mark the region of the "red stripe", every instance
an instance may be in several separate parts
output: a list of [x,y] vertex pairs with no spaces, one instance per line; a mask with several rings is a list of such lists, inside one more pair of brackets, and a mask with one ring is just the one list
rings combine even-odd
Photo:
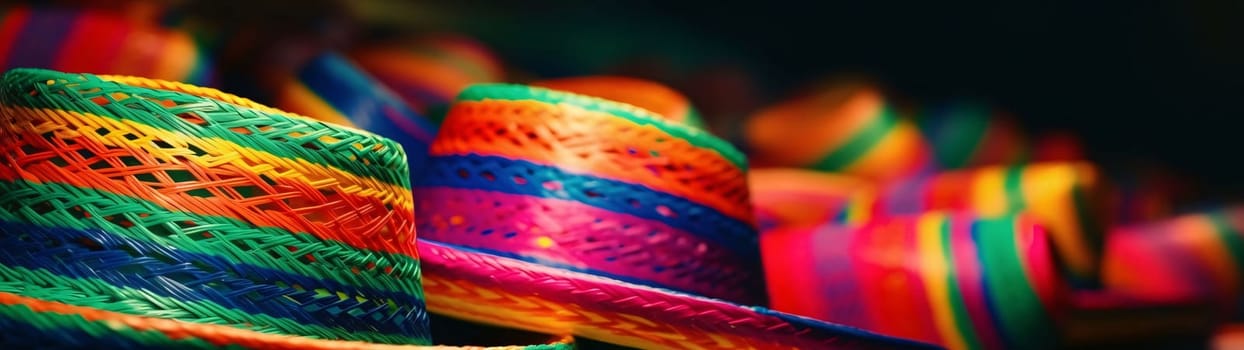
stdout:
[[126,38],[130,29],[128,24],[119,19],[95,14],[87,14],[78,19],[58,54],[54,67],[58,70],[72,72],[82,72],[102,74],[110,74],[114,73],[112,64],[124,46]]
[[[29,20],[31,13],[30,9],[26,7],[12,8],[3,18],[3,22],[0,25],[0,62],[5,62],[9,56],[18,37]],[[13,67],[5,67],[6,69]]]

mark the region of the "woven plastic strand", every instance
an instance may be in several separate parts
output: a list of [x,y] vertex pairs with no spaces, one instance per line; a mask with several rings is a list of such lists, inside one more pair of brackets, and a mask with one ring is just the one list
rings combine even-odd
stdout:
[[[0,335],[0,345],[36,344],[40,347],[55,347],[62,344],[67,347],[114,345],[118,348],[193,348],[216,349],[222,347],[244,349],[376,349],[441,349],[551,350],[574,349],[574,344],[567,338],[553,344],[526,346],[490,347],[456,347],[434,346],[390,345],[359,342],[318,340],[310,338],[268,334],[222,326],[189,323],[155,318],[139,317],[23,297],[7,293],[0,293]],[[70,334],[82,335],[76,338]],[[18,330],[28,330],[18,334]]]

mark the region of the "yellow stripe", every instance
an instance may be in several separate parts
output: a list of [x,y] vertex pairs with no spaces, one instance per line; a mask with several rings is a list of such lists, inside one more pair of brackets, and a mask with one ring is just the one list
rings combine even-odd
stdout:
[[1027,210],[1049,228],[1055,248],[1070,267],[1078,273],[1089,274],[1096,269],[1096,254],[1087,247],[1084,235],[1078,222],[1073,191],[1078,183],[1090,187],[1096,180],[1092,169],[1080,164],[1070,163],[1048,163],[1027,166],[1023,174],[1022,191]]
[[[169,162],[180,162],[187,161],[205,167],[217,167],[227,164],[273,178],[307,183],[316,187],[333,186],[342,193],[374,198],[403,210],[413,210],[413,196],[410,190],[373,179],[359,177],[336,168],[315,164],[302,159],[283,158],[266,152],[245,147],[222,139],[210,137],[197,138],[175,132],[163,130],[129,120],[116,120],[91,114],[51,109],[34,109],[23,107],[0,106],[0,111],[8,116],[36,123],[34,133],[54,132],[61,133],[69,132],[77,135],[58,135],[62,137],[86,137],[105,145],[120,147],[142,149],[155,158]],[[21,132],[25,131],[15,123],[0,123],[11,132]],[[207,152],[207,156],[196,156],[189,151],[190,145]],[[160,140],[176,147],[172,149],[159,148],[153,140]],[[143,138],[131,141],[125,138],[126,134],[147,135]],[[112,131],[103,137],[94,131],[102,127]],[[32,120],[32,115],[39,115],[41,120]],[[244,162],[243,157],[254,161]]]
[[1005,183],[1006,173],[1006,167],[989,167],[978,171],[975,179],[972,180],[972,187],[971,191],[972,199],[972,208],[981,215],[987,217],[991,217],[1005,215],[1010,210]]
[[938,330],[943,340],[942,344],[951,349],[966,349],[967,345],[956,326],[954,315],[951,306],[947,280],[949,272],[948,261],[949,257],[945,256],[943,242],[940,236],[943,223],[949,218],[944,214],[921,215],[917,224],[917,240],[922,263],[925,272],[923,277],[930,307]]

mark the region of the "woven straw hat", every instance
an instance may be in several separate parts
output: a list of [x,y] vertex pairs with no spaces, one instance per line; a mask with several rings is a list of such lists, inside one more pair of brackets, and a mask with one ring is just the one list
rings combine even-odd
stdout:
[[0,239],[0,319],[6,345],[71,346],[75,344],[178,347],[234,346],[268,348],[357,348],[386,345],[430,345],[415,239],[408,166],[400,144],[367,132],[300,117],[213,90],[182,84],[138,78],[71,74],[19,68],[0,77]]
[[423,178],[415,186],[416,210],[428,305],[432,312],[485,323],[551,333],[569,333],[625,346],[671,349],[734,348],[892,348],[928,346],[751,306],[766,304],[757,237],[748,196],[746,165],[743,155],[720,139],[634,106],[581,95],[528,86],[495,84],[469,86],[452,106],[432,147]]

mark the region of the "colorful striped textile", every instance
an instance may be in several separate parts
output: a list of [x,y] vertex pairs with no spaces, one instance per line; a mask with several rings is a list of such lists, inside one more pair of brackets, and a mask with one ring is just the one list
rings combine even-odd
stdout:
[[328,122],[354,127],[373,132],[398,142],[405,148],[410,166],[415,175],[422,169],[428,146],[436,135],[437,128],[431,121],[412,110],[396,95],[358,67],[346,57],[335,53],[325,53],[314,58],[298,70],[295,75],[283,79],[275,91],[275,105],[279,108]]
[[567,332],[615,344],[645,348],[682,349],[747,347],[762,348],[881,348],[926,346],[748,306],[766,304],[758,245],[748,193],[745,159],[733,146],[702,131],[634,106],[572,93],[520,85],[486,84],[468,87],[450,109],[433,146],[424,176],[416,186],[416,212],[429,306],[433,312],[477,322],[543,332]]
[[912,215],[931,210],[964,210],[974,212],[985,217],[994,217],[1022,212],[1028,213],[1049,229],[1059,261],[1067,274],[1077,285],[1090,287],[1098,284],[1100,253],[1106,225],[1105,219],[1103,181],[1095,167],[1086,163],[1035,163],[1013,166],[995,166],[947,172],[918,177],[890,185],[876,194],[860,193],[839,216],[839,221],[846,224],[859,224],[890,215]]
[[[385,344],[430,344],[416,247],[407,157],[399,144],[379,136],[278,111],[219,91],[177,83],[138,78],[69,74],[37,69],[15,69],[0,78],[0,242],[0,294],[72,307],[71,318],[32,324],[26,317],[39,309],[20,310],[9,305],[9,315],[23,315],[13,325],[87,332],[102,320],[168,319],[177,327],[194,328],[186,323],[222,326],[202,330],[241,329],[263,333]],[[157,333],[117,335],[121,340],[167,342]],[[83,320],[86,310],[111,313],[108,317]],[[156,321],[133,321],[131,329]]]
[[941,169],[957,169],[980,166],[1013,164],[1024,160],[1028,155],[1027,142],[1016,122],[1000,112],[984,104],[969,102],[953,102],[931,107],[921,112],[918,121],[922,133],[929,142],[938,165]]
[[866,85],[842,85],[814,92],[761,110],[745,122],[744,138],[749,154],[757,167],[796,167],[849,174],[872,180],[889,181],[910,176],[931,166],[931,157],[928,147],[915,124],[910,120],[901,116],[898,109],[887,102],[879,89]]
[[1239,318],[1241,311],[1241,277],[1244,270],[1244,208],[1227,208],[1195,214],[1190,214],[1155,222],[1118,227],[1112,230],[1108,239],[1103,260],[1103,284],[1113,290],[1124,291],[1154,300],[1173,300],[1191,298],[1212,301],[1225,317]]
[[530,84],[533,86],[591,96],[633,105],[651,111],[668,119],[698,128],[705,128],[704,121],[685,95],[669,87],[653,81],[620,76],[582,76],[538,81]]
[[4,9],[0,21],[0,71],[15,68],[39,68],[86,73],[131,75],[203,85],[213,82],[213,65],[204,49],[187,33],[159,27],[155,24],[128,18],[114,12],[95,10],[80,10],[46,6],[32,7],[21,5]]
[[369,44],[350,51],[348,55],[361,68],[392,90],[417,112],[439,122],[445,109],[462,90],[471,84],[497,82],[505,80],[505,72],[497,56],[486,46],[470,38],[457,35],[440,34],[399,41]]
[[931,212],[920,215],[883,218],[858,228],[831,224],[814,227],[790,227],[767,232],[761,237],[769,289],[774,309],[891,335],[939,344],[949,349],[1045,349],[1054,346],[1054,319],[1061,304],[1060,277],[1052,259],[1045,232],[1031,219],[1020,215],[989,219],[962,213]]
[[862,192],[873,191],[873,186],[870,182],[848,176],[793,168],[769,168],[765,169],[752,169],[747,176],[754,210],[758,227],[761,233],[780,227],[817,225],[832,221],[850,202],[853,197]]

